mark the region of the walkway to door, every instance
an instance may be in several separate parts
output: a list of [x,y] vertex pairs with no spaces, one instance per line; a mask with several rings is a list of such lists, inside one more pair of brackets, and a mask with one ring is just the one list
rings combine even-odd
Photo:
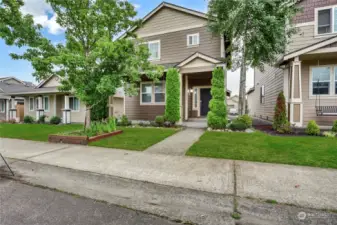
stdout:
[[192,128],[197,128],[206,129],[207,127],[207,118],[205,117],[201,118],[191,118],[187,121],[183,122],[183,126],[185,127]]

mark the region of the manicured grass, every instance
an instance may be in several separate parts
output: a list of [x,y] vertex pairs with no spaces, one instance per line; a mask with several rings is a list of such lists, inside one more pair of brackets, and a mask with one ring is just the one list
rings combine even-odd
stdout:
[[337,139],[320,137],[312,137],[306,136],[300,137],[296,136],[290,137],[271,136],[264,133],[258,132],[252,134],[244,133],[232,133],[206,132],[200,139],[200,140],[191,147],[186,155],[193,156],[208,157],[252,161],[298,165],[331,168],[337,168]]
[[158,128],[118,128],[118,130],[123,130],[122,134],[118,135],[95,142],[90,143],[91,146],[96,146],[101,147],[132,150],[142,151],[155,144],[174,134],[179,131],[178,129]]
[[66,125],[59,125],[39,124],[0,124],[0,137],[7,138],[23,139],[25,140],[42,141],[47,142],[48,140],[48,135],[51,134],[56,134],[62,132],[79,130],[83,128],[83,125],[78,124]]

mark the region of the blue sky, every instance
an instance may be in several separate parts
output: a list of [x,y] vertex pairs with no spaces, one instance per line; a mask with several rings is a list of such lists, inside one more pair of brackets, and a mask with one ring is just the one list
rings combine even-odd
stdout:
[[[43,25],[43,34],[53,42],[58,43],[64,41],[64,31],[56,22],[50,7],[44,0],[25,0],[25,7],[21,10],[25,13],[28,13],[34,16],[35,21]],[[15,47],[10,47],[5,45],[4,41],[0,39],[0,77],[9,76],[14,76],[22,80],[36,82],[34,77],[31,74],[33,73],[33,69],[28,61],[18,60],[12,60],[8,53],[14,52],[19,53],[25,49],[19,49]],[[162,2],[161,0],[129,0],[135,7],[138,13],[137,17],[142,18]],[[166,0],[168,2],[203,12],[206,12],[207,8],[207,0]],[[235,94],[238,84],[238,70],[234,73],[229,73],[229,83]]]

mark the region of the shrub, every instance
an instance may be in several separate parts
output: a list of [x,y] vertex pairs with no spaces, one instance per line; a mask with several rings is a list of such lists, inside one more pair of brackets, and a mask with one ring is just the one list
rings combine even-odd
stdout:
[[309,135],[317,136],[320,135],[320,129],[316,122],[313,120],[309,121],[309,122],[307,126],[306,133]]
[[41,124],[44,124],[45,122],[45,120],[47,116],[45,115],[41,115],[43,116],[40,116],[37,122]]
[[247,129],[248,128],[246,124],[243,122],[239,120],[234,120],[230,125],[230,129],[234,130],[234,131],[238,130],[236,131],[242,131]]
[[216,68],[213,72],[211,93],[212,97],[212,98],[209,105],[210,106],[210,110],[207,116],[208,126],[212,128],[213,129],[225,129],[227,124],[227,112],[225,102],[225,95],[224,76],[224,72],[222,68]]
[[126,126],[130,125],[130,123],[127,116],[125,115],[124,114],[121,118],[121,120],[119,124],[121,126]]
[[107,124],[107,129],[109,133],[116,131],[116,119],[114,117],[110,117],[109,119],[108,117]]
[[337,133],[337,119],[336,122],[335,120],[332,128],[332,132],[333,132]]
[[283,92],[282,92],[278,95],[277,102],[275,108],[274,118],[273,127],[274,130],[278,130],[283,128],[288,125],[287,124],[288,120],[287,121],[286,107],[286,103],[285,98]]
[[174,68],[170,68],[167,73],[166,78],[166,100],[165,115],[165,119],[173,124],[180,120],[180,83],[179,74],[178,70]]
[[242,123],[246,124],[247,128],[253,127],[252,126],[252,118],[248,115],[247,114],[245,115],[240,116],[236,119],[239,121],[244,122]]
[[160,127],[162,127],[164,125],[165,119],[164,121],[164,116],[157,116],[155,119],[155,123]]
[[7,123],[12,124],[16,124],[18,122],[14,119],[9,119],[7,122]]
[[35,121],[33,117],[27,115],[27,116],[24,117],[24,123],[30,124],[35,122],[33,121]]
[[283,125],[279,128],[277,130],[278,133],[285,134],[291,134],[293,132],[292,129],[291,125],[289,121],[287,121],[287,123]]
[[337,137],[337,133],[333,132],[325,132],[324,131],[323,136],[331,138],[333,138]]
[[57,116],[53,116],[50,120],[50,122],[49,120],[50,124],[57,125],[61,123],[61,118]]
[[102,101],[98,102],[91,108],[90,113],[91,121],[101,121],[107,119],[109,115],[109,109],[106,101]]

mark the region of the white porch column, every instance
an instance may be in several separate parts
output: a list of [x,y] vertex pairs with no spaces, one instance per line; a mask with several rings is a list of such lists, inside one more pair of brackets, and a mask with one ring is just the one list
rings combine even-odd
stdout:
[[18,121],[17,118],[17,113],[16,106],[15,97],[11,97],[10,104],[9,114],[9,118],[10,120],[14,120]]
[[71,111],[69,107],[69,96],[67,95],[65,95],[64,100],[64,109],[61,111],[63,111],[62,116],[63,116],[62,120],[63,124],[70,124],[71,122]]
[[10,120],[9,119],[10,114],[9,116],[10,113],[10,100],[8,99],[5,100],[6,112],[5,110],[6,114],[6,121]]
[[38,108],[36,110],[36,120],[39,120],[40,117],[44,115],[43,103],[43,99],[42,96],[40,96],[37,98],[38,102],[37,106]]
[[188,120],[188,101],[189,97],[188,82],[188,75],[186,75],[185,78],[185,120]]
[[290,113],[289,118],[290,116],[290,123],[293,124],[298,127],[302,127],[303,125],[303,112],[302,91],[302,81],[301,66],[301,62],[297,56],[294,61],[291,64],[292,67],[290,76],[291,76],[290,98],[289,99]]

